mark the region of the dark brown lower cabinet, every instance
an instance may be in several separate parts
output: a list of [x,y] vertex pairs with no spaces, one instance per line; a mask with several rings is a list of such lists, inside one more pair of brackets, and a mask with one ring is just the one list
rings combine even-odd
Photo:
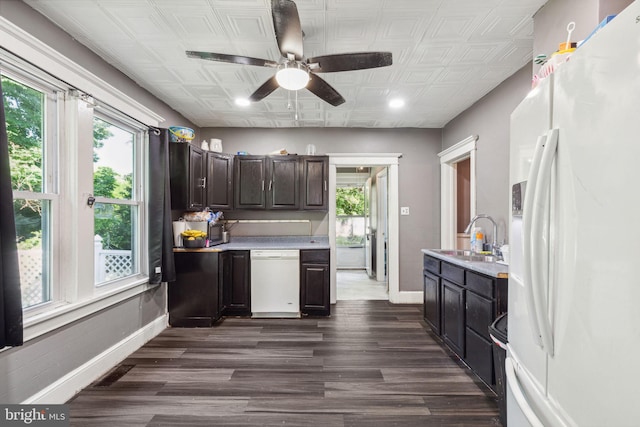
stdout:
[[446,280],[442,280],[442,338],[457,354],[463,358],[465,357],[465,294],[463,288]]
[[330,316],[330,293],[329,264],[330,250],[300,250],[300,307],[302,315],[307,315]]
[[168,284],[168,302],[169,324],[174,327],[209,327],[221,317],[220,294],[221,289],[218,274],[218,253],[210,252],[203,252],[199,253],[175,253],[176,281]]
[[495,385],[495,369],[493,361],[493,344],[489,334],[488,327],[496,318],[507,310],[507,279],[487,276],[451,263],[425,255],[423,264],[424,290],[424,317],[426,322],[461,359],[487,384],[491,386]]
[[440,278],[424,269],[423,274],[423,285],[424,307],[424,318],[434,332],[439,335],[441,334],[440,307],[440,295],[441,291]]
[[225,307],[223,314],[240,316],[251,315],[250,274],[250,251],[229,251],[220,253],[221,265],[221,272],[223,291],[223,303]]

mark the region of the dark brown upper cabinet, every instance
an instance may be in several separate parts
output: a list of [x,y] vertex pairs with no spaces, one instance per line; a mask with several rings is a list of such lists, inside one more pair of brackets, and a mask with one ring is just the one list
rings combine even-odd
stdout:
[[172,209],[191,210],[202,210],[206,205],[205,199],[206,195],[206,181],[205,162],[206,154],[202,150],[195,146],[187,143],[173,143],[169,145],[170,159],[170,175],[171,205]]
[[293,155],[291,156],[269,156],[267,167],[268,182],[267,189],[267,209],[298,210],[300,207],[300,194],[299,196],[300,180],[299,165],[298,156]]
[[214,152],[208,152],[206,160],[206,175],[207,179],[206,186],[206,205],[213,210],[226,210],[233,209],[234,200],[233,199],[233,163],[234,157],[233,155]]
[[319,210],[328,211],[328,182],[329,164],[327,156],[300,156],[301,166],[302,199],[301,208],[304,210]]
[[266,200],[265,185],[267,166],[267,159],[265,156],[246,155],[236,156],[234,164],[234,201],[235,209],[266,209]]

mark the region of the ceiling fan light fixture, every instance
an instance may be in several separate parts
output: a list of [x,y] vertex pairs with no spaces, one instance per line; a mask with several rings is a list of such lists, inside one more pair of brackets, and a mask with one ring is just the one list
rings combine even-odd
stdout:
[[298,63],[287,62],[281,66],[275,77],[280,87],[289,90],[296,91],[306,87],[310,79],[308,72],[302,64]]
[[400,98],[396,98],[389,101],[389,107],[393,109],[398,109],[404,107],[405,103],[406,102],[402,99]]

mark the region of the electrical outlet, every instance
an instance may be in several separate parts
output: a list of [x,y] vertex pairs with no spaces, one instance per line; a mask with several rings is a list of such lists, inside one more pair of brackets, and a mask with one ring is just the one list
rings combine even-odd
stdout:
[[401,207],[401,215],[410,215],[410,208],[408,207]]

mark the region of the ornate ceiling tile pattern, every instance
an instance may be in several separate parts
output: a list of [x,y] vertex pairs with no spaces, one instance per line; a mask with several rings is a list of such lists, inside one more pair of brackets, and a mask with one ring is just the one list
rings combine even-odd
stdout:
[[[533,40],[533,15],[547,0],[297,0],[304,36],[305,57],[331,54],[367,51],[392,51],[394,64],[388,68],[321,74],[347,100],[344,104],[333,108],[305,90],[298,91],[298,121],[295,120],[295,92],[278,89],[264,100],[245,107],[236,106],[235,99],[247,97],[275,72],[271,69],[186,58],[185,50],[207,51],[279,60],[280,56],[273,31],[269,0],[24,0],[94,52],[200,127],[395,127],[440,128],[466,109],[531,60]],[[389,110],[388,101],[396,96],[406,100],[405,108],[398,110]]]

